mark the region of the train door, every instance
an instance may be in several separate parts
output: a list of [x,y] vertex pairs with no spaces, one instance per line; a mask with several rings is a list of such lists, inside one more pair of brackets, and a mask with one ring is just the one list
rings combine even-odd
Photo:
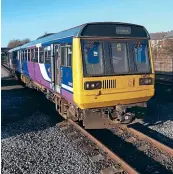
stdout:
[[51,79],[51,87],[54,91],[55,89],[55,63],[54,48],[54,44],[51,44],[50,47],[50,57],[51,57],[50,61],[50,65]]
[[[73,93],[73,89],[72,76],[72,45],[68,44],[67,44],[65,45],[64,45],[60,47],[61,63],[61,78],[62,94],[63,96],[63,92],[65,96],[68,92],[71,96],[71,93]],[[69,97],[68,95],[67,99]]]
[[60,93],[61,81],[61,73],[60,66],[61,62],[60,57],[60,46],[61,45],[58,44],[54,45],[54,50],[55,64],[54,68],[55,66],[55,72],[54,70],[55,74],[54,72],[55,77],[54,75],[55,81],[55,91],[59,93]]

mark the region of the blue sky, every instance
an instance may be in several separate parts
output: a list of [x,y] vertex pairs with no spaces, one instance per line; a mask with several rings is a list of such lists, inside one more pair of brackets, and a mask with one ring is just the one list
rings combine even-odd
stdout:
[[42,0],[2,0],[1,3],[2,13],[1,11],[2,35],[1,46],[7,46],[8,42],[13,39],[20,39],[29,38],[33,40],[42,35],[46,32],[56,32],[73,27],[80,24],[88,22],[101,21],[110,21],[127,22],[139,24],[144,25],[148,30],[150,32],[169,31],[173,29],[173,24],[172,20],[173,16],[173,0],[106,0]]

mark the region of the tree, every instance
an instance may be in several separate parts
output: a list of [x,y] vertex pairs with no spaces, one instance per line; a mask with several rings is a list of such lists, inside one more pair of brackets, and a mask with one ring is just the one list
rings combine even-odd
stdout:
[[20,40],[14,39],[15,40],[11,40],[8,44],[8,48],[13,48],[19,46],[21,44]]
[[30,39],[26,38],[27,39],[23,39],[21,42],[21,44],[25,44],[31,41]]
[[27,43],[30,42],[30,39],[27,38],[22,40],[16,39],[9,41],[8,46],[8,48],[15,48],[16,47]]

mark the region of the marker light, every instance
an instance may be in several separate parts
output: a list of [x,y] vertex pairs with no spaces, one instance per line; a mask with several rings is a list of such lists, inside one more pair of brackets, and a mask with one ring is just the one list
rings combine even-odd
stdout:
[[152,85],[153,83],[153,79],[151,78],[140,78],[139,81],[139,85]]
[[87,90],[101,89],[102,87],[102,82],[100,81],[92,81],[90,82],[85,82],[84,85],[84,89]]

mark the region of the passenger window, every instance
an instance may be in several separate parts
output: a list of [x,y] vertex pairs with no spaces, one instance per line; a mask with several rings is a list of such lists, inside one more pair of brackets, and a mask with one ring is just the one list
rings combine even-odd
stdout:
[[34,62],[34,49],[31,49],[31,61]]
[[38,48],[35,48],[34,51],[34,62],[38,62]]
[[40,63],[44,63],[44,49],[45,48],[41,47],[39,49],[39,61]]
[[61,47],[61,64],[62,66],[66,66],[67,55],[66,54],[66,48],[65,47]]
[[54,49],[54,53],[55,57],[58,57],[58,54],[59,50],[58,49],[59,45],[55,45]]
[[17,54],[17,60],[21,59],[20,58],[20,51],[18,51]]
[[24,60],[27,61],[27,50],[25,50],[24,53]]
[[21,51],[21,59],[23,62],[23,51]]
[[30,48],[28,51],[28,57],[27,58],[29,62],[31,59],[30,60],[31,54]]
[[71,46],[67,48],[67,66],[71,67],[72,65],[72,47]]
[[17,57],[17,52],[15,50],[13,53],[13,59],[16,59]]
[[50,64],[51,62],[51,53],[50,46],[46,47],[44,50],[45,62],[46,64]]

